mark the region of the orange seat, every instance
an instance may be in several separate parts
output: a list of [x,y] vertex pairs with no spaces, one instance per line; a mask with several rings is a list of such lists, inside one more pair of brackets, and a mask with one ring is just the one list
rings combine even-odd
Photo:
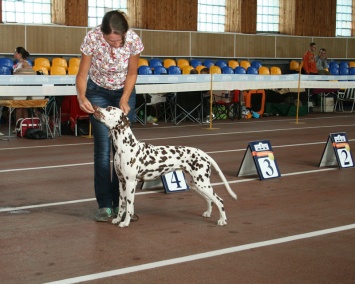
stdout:
[[184,66],[189,66],[190,64],[188,60],[184,59],[178,59],[177,62],[177,66],[181,69],[183,69]]
[[258,70],[258,74],[263,75],[270,75],[270,72],[269,68],[265,66],[261,66]]
[[241,60],[239,66],[243,67],[246,71],[251,65],[251,63],[247,60]]
[[238,61],[234,60],[229,60],[228,62],[228,66],[234,69],[239,66],[239,65]]
[[50,66],[50,62],[49,59],[45,58],[35,58],[34,62],[34,66],[39,66],[47,68],[49,71],[51,64]]
[[[261,115],[264,113],[265,105],[265,98],[266,100],[265,91],[263,90],[250,90],[248,91],[244,91],[243,93],[245,105],[246,108],[250,108],[252,109],[260,115]],[[259,96],[261,95],[260,109],[258,111],[254,109],[253,109],[251,101],[252,101],[252,96]]]
[[219,66],[214,65],[212,66],[211,66],[209,70],[210,74],[222,74],[221,69]]
[[60,66],[51,66],[50,71],[50,75],[66,75],[66,69],[64,67]]
[[195,68],[200,74],[201,69],[207,68],[205,67],[207,66],[200,65]]
[[182,74],[190,74],[190,71],[195,68],[191,67],[193,66],[188,65],[187,66],[183,66],[182,70]]
[[48,75],[49,73],[47,68],[42,66],[36,66],[36,65],[32,67],[33,70],[37,72],[38,71],[42,71],[43,73],[43,75]]
[[272,76],[273,75],[281,75],[282,73],[280,68],[276,66],[272,66],[270,70]]
[[166,59],[163,61],[163,65],[165,68],[169,68],[171,66],[176,66],[176,61],[173,59]]
[[80,64],[80,58],[70,58],[69,61],[69,67],[72,66],[79,66]]
[[300,69],[300,63],[294,60],[293,59],[290,63],[290,70],[295,71],[297,71],[297,73]]
[[52,61],[52,66],[60,66],[65,68],[66,70],[68,67],[68,65],[66,59],[62,58],[53,58]]
[[79,67],[77,66],[69,66],[68,69],[68,75],[76,75],[78,73]]
[[149,66],[149,64],[148,60],[143,58],[139,58],[139,60],[138,67],[143,66]]

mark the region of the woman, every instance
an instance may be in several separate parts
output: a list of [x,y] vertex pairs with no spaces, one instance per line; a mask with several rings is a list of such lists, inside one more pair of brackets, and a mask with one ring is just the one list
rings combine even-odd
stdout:
[[[14,54],[14,58],[17,62],[13,67],[13,75],[36,75],[36,73],[32,68],[31,64],[26,60],[29,56],[30,55],[28,51],[25,48],[21,47],[17,47]],[[16,108],[15,115],[15,121],[16,121],[21,118],[26,118],[30,115],[28,115],[28,110],[25,108]],[[14,130],[13,133],[16,133],[16,130]]]
[[76,80],[77,97],[81,109],[87,113],[91,114],[90,119],[94,135],[94,182],[95,194],[99,208],[95,216],[95,221],[106,221],[115,214],[118,206],[119,190],[117,176],[113,169],[111,175],[110,154],[110,149],[114,150],[112,146],[107,127],[94,119],[92,115],[94,113],[93,104],[105,108],[108,106],[119,106],[128,116],[131,121],[133,120],[136,97],[135,92],[135,85],[137,78],[138,63],[140,55],[144,48],[141,40],[135,32],[130,29],[124,14],[119,11],[110,11],[104,15],[101,25],[88,32],[83,41],[81,48],[82,56]]

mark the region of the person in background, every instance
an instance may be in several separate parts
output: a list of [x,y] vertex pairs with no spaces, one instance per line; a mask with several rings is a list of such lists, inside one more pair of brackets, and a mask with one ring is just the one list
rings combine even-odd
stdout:
[[[14,66],[13,67],[13,75],[36,75],[36,72],[33,70],[31,65],[27,60],[30,54],[25,48],[21,47],[17,47],[15,50],[14,54],[14,58],[16,62]],[[26,108],[16,108],[15,113],[15,123],[18,119],[22,118],[26,118],[29,116],[28,111]]]
[[190,70],[190,74],[198,74],[198,71],[194,68]]
[[318,55],[316,57],[316,66],[318,70],[318,74],[321,75],[329,75],[329,71],[328,70],[329,66],[327,57],[326,56],[326,50],[325,48],[321,48]]
[[139,36],[129,27],[125,14],[117,10],[107,12],[103,17],[101,25],[94,28],[87,33],[80,47],[82,54],[78,73],[76,79],[77,98],[81,109],[90,115],[90,119],[94,135],[94,186],[98,207],[95,217],[95,221],[105,222],[111,217],[117,214],[119,195],[118,177],[110,163],[110,153],[115,151],[112,145],[112,140],[109,136],[109,131],[107,127],[93,117],[94,110],[93,105],[103,107],[114,106],[118,107],[133,121],[136,98],[135,87],[140,53],[145,49]]
[[318,70],[316,64],[316,58],[315,54],[316,48],[316,43],[312,42],[311,41],[309,48],[309,50],[304,54],[303,59],[303,73],[309,75],[316,75],[318,74]]

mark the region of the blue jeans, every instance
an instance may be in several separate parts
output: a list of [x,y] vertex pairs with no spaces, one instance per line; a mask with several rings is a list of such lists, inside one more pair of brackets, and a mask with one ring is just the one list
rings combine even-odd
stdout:
[[[98,121],[90,114],[90,120],[92,127],[94,139],[94,181],[95,195],[100,209],[101,208],[113,208],[118,206],[119,190],[118,178],[113,167],[111,167],[111,149],[114,156],[115,151],[112,145],[112,140],[109,136],[109,130],[105,125]],[[114,90],[108,90],[97,85],[89,78],[87,85],[86,97],[92,104],[104,108],[111,106],[119,107],[119,103],[124,89]],[[129,105],[131,110],[128,116],[131,122],[134,116],[134,112],[136,101],[136,94],[134,88],[129,100]]]

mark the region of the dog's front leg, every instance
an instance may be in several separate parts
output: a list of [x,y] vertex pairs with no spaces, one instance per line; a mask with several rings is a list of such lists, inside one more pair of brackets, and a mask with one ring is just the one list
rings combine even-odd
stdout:
[[125,199],[126,205],[126,215],[124,220],[121,220],[123,221],[119,223],[119,227],[125,227],[129,226],[131,219],[134,213],[134,205],[135,191],[137,183],[137,181],[133,180],[135,181],[126,181],[125,185],[126,187],[125,191],[126,193],[126,201]]

